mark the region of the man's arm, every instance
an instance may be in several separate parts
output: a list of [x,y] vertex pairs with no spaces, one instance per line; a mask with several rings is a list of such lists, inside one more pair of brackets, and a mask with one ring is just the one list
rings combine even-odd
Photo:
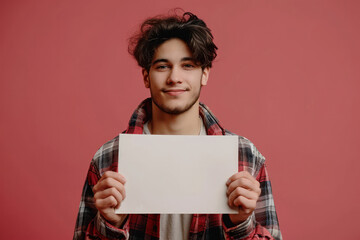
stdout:
[[[255,239],[281,239],[280,231],[276,232],[278,230],[278,226],[274,226],[268,223],[271,221],[262,221],[261,218],[257,219],[255,213],[256,209],[263,205],[259,200],[261,192],[269,193],[268,189],[265,184],[261,184],[249,173],[245,171],[237,173],[230,177],[227,183],[228,189],[227,193],[229,206],[238,210],[238,214],[231,214],[223,216],[224,223],[231,234],[228,234],[238,239],[244,239],[248,240]],[[266,213],[266,208],[261,210],[265,210],[265,212],[261,212],[261,214],[271,214],[270,212]],[[262,191],[260,186],[264,186],[267,188]],[[269,232],[272,231],[272,234]]]
[[[73,239],[127,239],[128,231],[119,228],[126,220],[126,215],[116,215],[114,212],[114,207],[118,206],[125,196],[125,191],[123,187],[125,180],[121,175],[115,172],[105,172],[101,178],[97,167],[95,166],[94,161],[91,162],[86,181],[84,186],[77,219]],[[94,195],[95,191],[96,198]]]
[[[238,215],[223,215],[223,224],[227,237],[234,239],[272,239],[281,240],[282,238],[279,226],[277,215],[275,208],[271,185],[268,173],[265,164],[265,159],[252,143],[247,139],[239,136],[239,173],[233,175],[230,180],[231,183],[227,186],[232,186],[229,192],[234,192],[231,197],[232,204],[235,206],[240,206]],[[261,192],[257,198],[258,186]],[[247,172],[245,178],[239,176],[244,176],[243,171]],[[256,208],[254,209],[254,199],[256,199]],[[246,221],[242,221],[247,217]],[[245,180],[238,180],[243,178]]]

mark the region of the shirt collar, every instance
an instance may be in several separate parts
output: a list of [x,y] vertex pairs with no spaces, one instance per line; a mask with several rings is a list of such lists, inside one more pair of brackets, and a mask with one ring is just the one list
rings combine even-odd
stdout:
[[[144,123],[151,119],[152,107],[152,103],[151,98],[148,98],[143,101],[140,104],[137,108],[133,113],[130,119],[128,128],[124,133],[131,134],[143,134],[143,127]],[[199,109],[199,113],[204,123],[206,129],[207,135],[225,135],[225,130],[220,124],[216,117],[212,114],[209,108],[204,104],[200,102]]]

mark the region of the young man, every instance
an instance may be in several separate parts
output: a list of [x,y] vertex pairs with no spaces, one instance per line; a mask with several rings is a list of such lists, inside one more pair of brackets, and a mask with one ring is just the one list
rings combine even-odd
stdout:
[[[275,210],[270,183],[264,163],[265,160],[249,140],[239,136],[239,172],[229,177],[227,188],[228,206],[238,210],[238,214],[145,214],[137,215],[115,214],[114,208],[119,207],[126,196],[126,182],[125,177],[117,172],[117,163],[119,136],[104,144],[97,152],[92,160],[84,188],[74,235],[74,239],[282,239]],[[131,134],[205,135],[230,135],[231,133],[225,130],[205,105],[199,102],[201,88],[207,84],[212,63],[216,55],[216,49],[211,32],[204,22],[191,13],[184,13],[183,16],[160,17],[149,19],[143,23],[139,34],[132,38],[129,50],[135,57],[142,70],[145,87],[150,89],[151,98],[144,100],[135,111],[130,119],[129,126],[124,133]]]

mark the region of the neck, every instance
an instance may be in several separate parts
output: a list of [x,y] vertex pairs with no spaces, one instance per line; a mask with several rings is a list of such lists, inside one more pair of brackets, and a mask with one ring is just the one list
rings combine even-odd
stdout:
[[192,108],[185,112],[180,114],[171,114],[165,113],[158,108],[153,102],[152,107],[152,118],[149,124],[149,129],[152,134],[177,135],[197,135],[200,133],[201,125],[201,120],[199,114],[199,103],[197,102]]

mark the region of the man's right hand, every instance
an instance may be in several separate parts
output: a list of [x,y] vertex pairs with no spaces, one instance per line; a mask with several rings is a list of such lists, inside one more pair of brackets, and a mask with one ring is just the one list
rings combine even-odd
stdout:
[[116,172],[110,171],[106,171],[103,175],[98,182],[93,188],[95,206],[103,217],[110,223],[114,226],[118,228],[120,227],[127,215],[125,214],[116,214],[114,209],[120,206],[125,197],[125,189],[124,185],[126,181],[124,177],[120,174]]

